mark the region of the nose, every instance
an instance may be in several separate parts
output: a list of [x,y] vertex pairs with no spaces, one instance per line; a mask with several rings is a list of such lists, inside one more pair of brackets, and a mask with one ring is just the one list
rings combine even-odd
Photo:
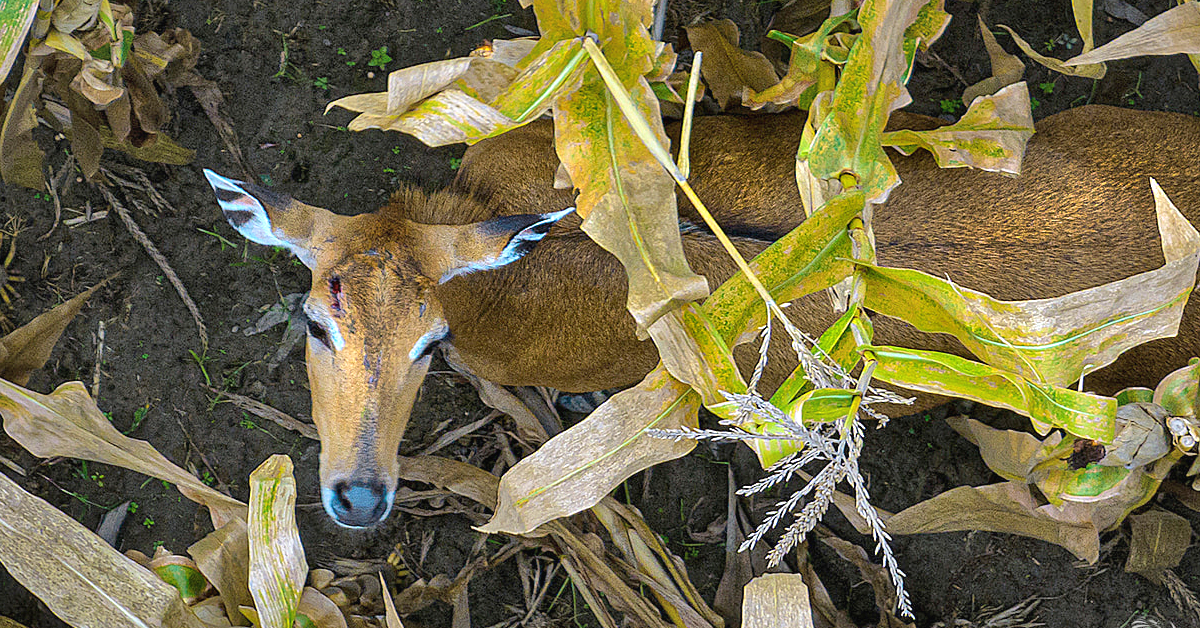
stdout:
[[341,481],[334,483],[332,488],[322,487],[322,500],[327,512],[339,525],[356,528],[367,527],[383,521],[390,512],[394,498],[394,492],[388,490],[383,482],[376,480],[368,481]]

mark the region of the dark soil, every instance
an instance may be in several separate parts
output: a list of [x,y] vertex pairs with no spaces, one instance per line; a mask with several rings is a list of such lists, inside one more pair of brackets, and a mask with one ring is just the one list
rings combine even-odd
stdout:
[[[134,211],[135,218],[171,261],[199,306],[212,340],[205,356],[191,318],[162,273],[115,217],[51,232],[52,203],[23,188],[0,187],[0,212],[23,219],[13,268],[27,278],[8,316],[19,324],[120,269],[122,276],[95,296],[29,387],[45,392],[70,379],[91,383],[101,322],[106,330],[99,403],[118,427],[144,438],[175,462],[209,476],[239,499],[248,498],[247,476],[268,454],[287,453],[296,463],[301,534],[313,565],[346,565],[341,559],[381,561],[397,544],[412,558],[430,534],[433,541],[419,575],[457,574],[477,537],[463,515],[419,516],[401,512],[376,529],[359,533],[335,527],[320,508],[317,490],[317,444],[219,402],[205,384],[257,398],[304,420],[309,412],[302,349],[298,346],[276,369],[269,366],[281,344],[283,326],[246,337],[263,308],[308,288],[309,272],[282,254],[245,242],[224,221],[200,168],[237,173],[235,163],[189,91],[166,95],[175,110],[171,136],[197,152],[193,166],[169,167],[134,163],[110,150],[105,159],[142,167],[175,209],[156,217]],[[533,17],[513,0],[358,0],[342,2],[143,1],[138,30],[184,27],[204,43],[198,71],[219,83],[242,150],[259,181],[312,204],[351,214],[374,209],[403,181],[433,190],[450,182],[463,147],[432,149],[399,134],[346,132],[349,113],[321,114],[327,102],[342,95],[386,89],[386,71],[368,66],[373,51],[387,45],[391,69],[466,54],[485,39],[509,37],[504,24],[534,29]],[[1160,614],[1180,626],[1189,624],[1165,589],[1124,570],[1127,531],[1110,532],[1098,565],[1081,565],[1064,549],[1039,541],[990,533],[928,535],[894,541],[921,626],[975,617],[986,608],[1007,608],[1031,596],[1045,596],[1037,615],[1048,626],[1121,627],[1142,613]],[[130,499],[138,504],[122,530],[119,547],[149,553],[159,544],[179,553],[210,530],[207,515],[173,489],[126,470],[68,460],[38,460],[1,435],[0,452],[29,471],[15,480],[94,530],[107,509]],[[723,571],[723,546],[684,547],[689,530],[701,530],[725,512],[727,460],[733,460],[740,482],[753,478],[756,466],[744,448],[701,446],[693,456],[654,469],[649,482],[629,481],[631,500],[687,564],[693,581],[710,600]],[[972,445],[944,425],[944,409],[933,416],[903,418],[870,435],[863,462],[877,506],[895,511],[959,485],[995,482]],[[1114,62],[1102,82],[1061,77],[1030,62],[1026,75],[1039,117],[1088,102],[1200,114],[1196,73],[1183,56]],[[915,112],[942,115],[942,102],[959,99],[964,85],[946,67],[954,67],[968,83],[985,77],[988,65],[974,20],[979,4],[950,0],[955,21],[933,51],[947,64],[919,67],[911,84]],[[487,411],[469,385],[436,364],[422,391],[401,451],[417,451],[443,432],[480,417]],[[994,2],[987,22],[1009,24],[1036,46],[1075,33],[1068,0]],[[703,16],[731,17],[741,25],[743,46],[757,43],[778,3],[689,0],[671,6],[666,37],[676,40],[681,21]],[[817,543],[812,557],[831,594],[862,626],[876,622],[872,593],[833,553]],[[519,603],[522,593],[511,561],[471,582],[472,626],[489,626],[510,616],[504,604]],[[32,627],[61,623],[0,568],[0,613]],[[75,183],[62,199],[65,209],[105,208],[102,196],[86,183]],[[588,625],[586,614],[573,619],[569,588],[551,613],[558,625]],[[1200,556],[1188,552],[1177,572],[1192,590],[1200,590]],[[1132,27],[1097,13],[1096,41],[1105,42]],[[449,623],[449,606],[435,605],[412,620],[433,627]],[[44,136],[51,166],[62,164],[69,144]],[[464,458],[487,435],[471,437],[440,453]],[[1024,421],[982,408],[976,414],[1016,428]],[[847,538],[866,544],[837,514],[827,522]],[[1174,5],[1168,0],[1134,2],[1148,16]],[[1160,504],[1200,524],[1200,517],[1167,497]]]

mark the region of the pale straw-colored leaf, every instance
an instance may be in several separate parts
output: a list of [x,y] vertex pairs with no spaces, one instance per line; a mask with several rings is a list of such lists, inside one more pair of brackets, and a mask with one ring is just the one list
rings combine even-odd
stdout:
[[1100,47],[1067,61],[1065,65],[1072,67],[1112,60],[1151,55],[1167,55],[1183,53],[1195,54],[1200,53],[1200,2],[1193,1],[1180,4],[1154,17],[1135,29]]
[[289,457],[277,454],[262,463],[250,476],[250,513],[248,528],[250,561],[248,582],[262,628],[292,628],[308,569],[295,520],[296,485],[292,472],[293,466]]
[[0,562],[7,571],[61,619],[72,626],[92,626],[108,628],[146,628],[153,626],[200,628],[204,626],[184,604],[177,590],[150,571],[115,550],[102,539],[45,501],[26,492],[5,475],[0,474]]
[[201,572],[217,590],[228,617],[239,618],[239,607],[253,602],[248,583],[249,551],[247,525],[244,519],[235,518],[189,547],[187,552],[195,561]]
[[246,518],[246,505],[205,485],[196,477],[172,463],[145,441],[129,438],[121,434],[97,407],[82,382],[69,382],[61,385],[48,396],[28,390],[4,380],[0,380],[0,413],[4,420],[4,429],[11,437],[37,457],[65,456],[119,466],[173,483],[188,498],[208,507],[215,526],[225,525],[231,518]]
[[1052,57],[1045,56],[1035,51],[1028,43],[1009,27],[1002,24],[998,26],[1005,30],[1011,35],[1018,46],[1025,54],[1038,63],[1056,72],[1070,76],[1077,76],[1099,80],[1105,76],[1107,67],[1102,63],[1079,65],[1070,65],[1066,62]]
[[979,16],[978,21],[984,44],[990,60],[992,75],[973,85],[966,88],[963,93],[962,102],[969,106],[977,97],[996,93],[1001,89],[1020,81],[1024,75],[1025,66],[1016,55],[1009,54],[997,41],[994,35]]
[[745,586],[742,610],[742,627],[747,628],[813,628],[812,608],[809,599],[808,588],[800,574],[768,573],[753,579]]

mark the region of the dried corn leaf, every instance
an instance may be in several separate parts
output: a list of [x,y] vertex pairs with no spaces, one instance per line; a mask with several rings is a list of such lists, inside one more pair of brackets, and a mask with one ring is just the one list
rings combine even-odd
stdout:
[[1137,28],[1098,48],[1067,61],[1064,65],[1071,67],[1139,56],[1176,54],[1181,53],[1200,54],[1200,2],[1185,2],[1152,18]]
[[969,106],[977,97],[996,93],[1002,89],[1021,80],[1026,66],[1018,57],[1010,54],[1002,48],[984,22],[981,16],[977,16],[981,33],[991,64],[992,76],[966,88],[963,93],[962,102]]
[[153,573],[116,551],[102,539],[48,503],[26,492],[6,476],[0,473],[0,562],[8,572],[64,621],[73,626],[101,626],[108,628],[157,626],[204,627],[181,599],[178,591]]
[[1189,520],[1177,514],[1159,509],[1155,509],[1130,517],[1131,528],[1130,549],[1124,571],[1138,573],[1156,581],[1161,577],[1163,570],[1176,568],[1192,541],[1192,530]]
[[40,457],[62,456],[78,458],[118,466],[174,483],[186,497],[208,507],[215,526],[221,526],[233,518],[246,518],[246,505],[237,500],[214,490],[168,460],[147,442],[129,438],[119,433],[99,410],[81,382],[69,382],[61,385],[50,395],[40,394],[0,379],[0,413],[3,417],[5,432],[33,454]]
[[878,564],[873,563],[864,548],[840,538],[827,536],[820,540],[835,551],[843,559],[855,566],[864,580],[870,585],[874,593],[876,605],[881,617],[879,625],[884,628],[915,628],[914,624],[904,622],[897,618],[894,611],[897,607],[898,600],[895,587],[886,569]]
[[1044,441],[1029,433],[1011,430],[1002,430],[993,428],[976,420],[961,416],[947,417],[946,421],[949,426],[979,448],[984,461],[991,470],[1007,480],[1025,480],[1030,477],[1038,464],[1047,460],[1062,441],[1062,435],[1057,431]]
[[745,587],[742,610],[742,628],[813,628],[812,608],[809,599],[808,588],[800,574],[771,573],[759,576],[750,581]]
[[1038,506],[1026,483],[1012,481],[980,487],[960,486],[897,513],[886,522],[888,530],[892,535],[901,535],[976,530],[1015,534],[1047,541],[1063,547],[1079,558],[1094,564],[1099,554],[1099,529],[1089,521],[1066,522],[1055,519],[1049,513],[1053,506]]
[[999,27],[1009,32],[1020,49],[1028,56],[1040,64],[1056,72],[1070,76],[1077,76],[1099,80],[1105,76],[1106,66],[1102,63],[1082,65],[1071,65],[1061,60],[1039,54],[1023,39],[1007,26],[1000,24]]
[[42,368],[50,356],[62,333],[94,292],[106,284],[109,278],[35,318],[31,321],[0,339],[0,377],[19,385],[26,385],[32,371]]
[[[322,593],[313,587],[304,587],[297,608],[297,624],[301,624],[305,628],[348,628],[345,616],[335,603]],[[383,587],[386,591],[386,583]],[[308,623],[303,623],[306,619]]]
[[685,27],[692,50],[703,52],[704,57],[701,72],[719,106],[724,110],[741,101],[746,90],[756,93],[766,90],[780,81],[771,63],[762,53],[743,50],[739,47],[740,34],[735,23],[727,18]]
[[655,464],[680,457],[695,447],[695,441],[685,440],[675,442],[646,435],[647,429],[678,429],[684,426],[695,427],[700,399],[690,388],[674,379],[660,366],[635,387],[615,395],[583,421],[555,437],[504,474],[499,484],[499,502],[492,520],[478,529],[484,532],[526,534],[547,521],[579,512],[595,504],[628,477]]
[[463,496],[491,509],[495,510],[499,480],[495,475],[469,464],[455,460],[433,456],[406,457],[401,455],[398,459],[398,476],[406,481],[427,483]]
[[249,552],[250,557],[248,582],[261,628],[292,628],[308,569],[295,521],[295,502],[296,492],[292,461],[288,456],[276,454],[265,461],[250,475],[250,502],[248,526]]
[[235,518],[188,548],[188,554],[192,556],[200,570],[218,591],[227,615],[231,619],[238,619],[242,617],[238,610],[240,606],[252,604],[253,600],[248,583],[248,569],[250,562],[247,525],[243,519]]
[[44,154],[33,139],[32,131],[37,125],[37,117],[34,110],[34,106],[42,90],[45,75],[38,67],[28,63],[16,91],[6,110],[6,115],[0,128],[0,176],[6,184],[19,185],[37,190],[45,190],[45,182],[42,170]]
[[1,0],[0,5],[0,83],[4,82],[18,55],[37,12],[39,0]]
[[1176,335],[1182,311],[1196,281],[1197,264],[1200,260],[1200,234],[1172,204],[1155,180],[1151,180],[1165,261],[1165,266],[1118,281],[1054,298],[1024,301],[1001,301],[917,271],[858,265],[868,284],[866,306],[874,311],[902,318],[922,331],[952,334],[984,362],[1023,376],[1028,380],[1060,385],[1076,382],[1085,369],[1094,370],[1113,362],[1123,351],[1154,339]]
[[940,168],[968,167],[1017,175],[1020,170],[1027,142],[1034,132],[1029,95],[1025,82],[1002,88],[995,95],[981,96],[974,99],[961,119],[954,124],[926,131],[903,130],[883,133],[882,144],[895,148],[905,155],[910,155],[918,148],[930,150]]
[[385,628],[404,628],[396,608],[395,603],[389,590],[386,584],[383,580],[382,574],[380,574],[380,579],[383,599],[385,606]]

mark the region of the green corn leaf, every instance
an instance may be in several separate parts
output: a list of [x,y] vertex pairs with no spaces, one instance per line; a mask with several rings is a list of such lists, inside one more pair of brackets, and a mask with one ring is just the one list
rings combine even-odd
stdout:
[[291,628],[296,617],[296,611],[308,570],[295,521],[295,504],[296,492],[292,461],[286,455],[274,455],[259,466],[250,476],[250,498],[248,532],[250,555],[249,584],[261,628]]
[[0,83],[4,82],[16,59],[34,18],[39,3],[38,0],[0,0]]

